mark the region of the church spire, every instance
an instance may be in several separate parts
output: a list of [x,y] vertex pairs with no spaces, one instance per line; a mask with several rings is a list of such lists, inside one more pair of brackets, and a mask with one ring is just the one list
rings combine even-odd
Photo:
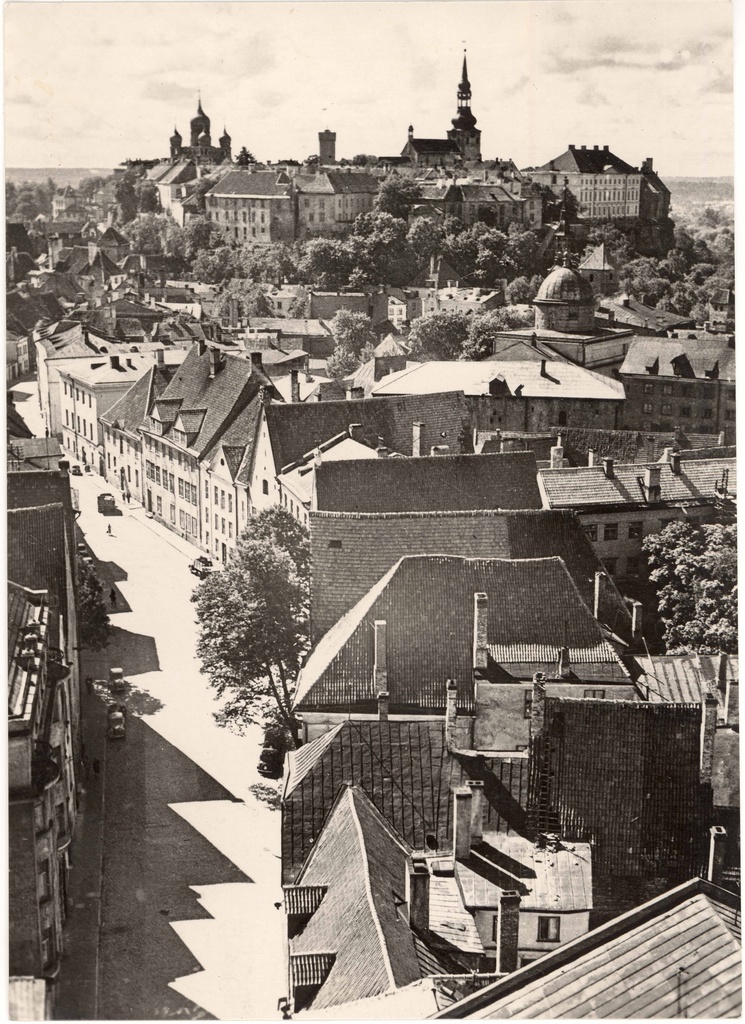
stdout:
[[477,120],[471,112],[471,87],[468,77],[466,51],[464,50],[462,73],[462,79],[458,86],[457,101],[457,116],[452,121],[454,128],[462,130],[469,131],[475,127]]

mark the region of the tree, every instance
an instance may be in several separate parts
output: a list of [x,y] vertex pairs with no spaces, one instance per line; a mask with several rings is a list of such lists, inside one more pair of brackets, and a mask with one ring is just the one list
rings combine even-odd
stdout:
[[78,561],[78,609],[80,636],[83,647],[92,650],[104,650],[110,642],[112,629],[104,600],[102,585],[91,567],[85,561]]
[[234,278],[228,284],[215,303],[214,312],[220,318],[229,316],[231,309],[231,302],[236,301],[238,306],[237,315],[242,318],[249,317],[267,317],[273,314],[264,293],[257,285],[249,282],[244,279]]
[[406,222],[387,213],[374,211],[358,215],[355,221],[353,236],[347,241],[355,267],[350,277],[350,286],[355,287],[371,284],[387,284],[401,287],[408,284],[417,271],[418,263],[416,255],[406,241]]
[[338,344],[326,363],[326,369],[330,378],[335,379],[339,379],[348,377],[358,369],[362,362],[362,357]]
[[493,353],[493,342],[498,335],[506,331],[531,326],[534,320],[534,311],[524,312],[506,306],[469,319],[469,326],[468,337],[462,347],[461,358],[480,360]]
[[421,198],[421,187],[411,179],[392,174],[385,178],[380,187],[374,203],[374,210],[381,213],[389,214],[396,218],[406,220],[412,208]]
[[165,222],[153,214],[147,214],[135,220],[124,226],[124,232],[133,244],[133,251],[138,254],[155,255],[163,252],[163,238],[165,231]]
[[234,251],[228,246],[223,246],[214,251],[203,250],[197,255],[193,265],[193,272],[197,280],[207,283],[219,283],[233,277],[236,263],[236,257]]
[[548,261],[546,255],[541,253],[541,244],[537,232],[516,223],[509,225],[505,254],[509,265],[509,276],[528,277],[540,274],[545,275],[548,268]]
[[521,276],[516,278],[506,286],[505,296],[508,303],[512,305],[523,304],[531,302],[537,292],[532,283],[526,276]]
[[461,353],[469,333],[469,319],[464,312],[456,311],[441,311],[433,314],[415,319],[412,323],[408,339],[412,356],[418,358],[437,360],[456,360]]
[[406,239],[408,244],[420,259],[427,259],[440,254],[445,236],[444,228],[428,217],[422,216],[415,219],[407,234]]
[[191,262],[196,259],[200,252],[213,250],[221,245],[223,238],[222,234],[217,226],[203,217],[192,217],[183,228],[169,221],[167,222],[165,247],[168,254],[179,257]]
[[87,201],[91,201],[95,193],[105,186],[108,180],[107,178],[100,176],[92,175],[82,178],[78,186],[78,191],[82,198]]
[[236,158],[236,162],[238,166],[244,167],[257,162],[255,157],[244,145]]
[[196,588],[192,598],[196,606],[199,631],[197,653],[219,697],[224,697],[223,719],[241,724],[264,721],[274,711],[293,737],[297,738],[297,724],[292,711],[292,697],[301,659],[308,649],[309,582],[309,548],[307,531],[285,510],[274,507],[252,517],[224,569],[205,578]]
[[736,525],[701,525],[677,521],[667,525],[661,533],[647,537],[643,543],[651,571],[650,577],[657,590],[659,615],[665,627],[664,639],[669,653],[738,653],[737,604],[737,552]]
[[317,285],[323,289],[335,289],[347,285],[354,266],[352,253],[348,244],[343,241],[327,238],[315,238],[305,244],[303,253],[299,261],[299,270],[304,280]]
[[352,164],[354,166],[364,166],[375,167],[378,163],[378,157],[370,154],[358,154],[353,157]]
[[345,309],[339,309],[329,324],[336,346],[358,357],[366,346],[375,346],[376,340],[371,321],[365,314]]
[[131,173],[127,172],[117,179],[114,188],[115,200],[119,206],[122,222],[127,223],[131,221],[136,217],[138,209],[138,204],[137,195],[134,182],[134,177]]
[[159,211],[161,207],[159,195],[157,188],[152,182],[146,181],[141,181],[135,187],[135,191],[137,199],[138,209],[140,213],[154,213]]

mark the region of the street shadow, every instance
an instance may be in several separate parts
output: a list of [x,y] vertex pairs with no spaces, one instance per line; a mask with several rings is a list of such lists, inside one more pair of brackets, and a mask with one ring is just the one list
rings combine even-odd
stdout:
[[95,565],[97,575],[103,588],[103,597],[107,607],[108,615],[133,611],[117,584],[128,579],[128,573],[113,561],[97,561]]
[[159,699],[135,687],[130,686],[125,698],[125,703],[129,712],[138,717],[148,716],[154,714],[162,709],[164,705]]
[[235,801],[232,795],[201,768],[139,718],[128,720],[126,741],[108,744],[106,763],[105,875],[100,938],[99,1013],[102,1020],[135,1020],[179,1018],[200,1019],[204,1013],[168,986],[171,980],[200,970],[200,965],[170,923],[213,918],[199,903],[193,886],[252,881],[169,805],[202,801]]
[[160,670],[156,641],[152,636],[130,632],[115,625],[111,632],[111,641],[107,650],[107,658],[109,666],[119,666],[123,668],[125,680],[135,675],[143,674]]

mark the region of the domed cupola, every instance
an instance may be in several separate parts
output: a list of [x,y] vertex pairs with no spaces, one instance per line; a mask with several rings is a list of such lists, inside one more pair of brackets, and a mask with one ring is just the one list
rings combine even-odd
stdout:
[[223,133],[219,140],[221,145],[226,144],[231,144],[232,140],[225,127]]
[[461,80],[458,87],[458,112],[456,117],[451,122],[454,128],[465,131],[470,131],[475,127],[477,120],[470,110],[471,98],[471,86],[468,77],[466,56],[464,55]]
[[178,131],[177,127],[174,127],[174,133],[170,139],[171,144],[177,145],[182,142],[182,137]]
[[210,119],[204,112],[201,103],[201,96],[198,105],[198,110],[196,115],[190,122],[192,145],[194,145],[199,137],[204,134],[209,136],[210,132]]
[[594,331],[594,297],[591,284],[571,265],[571,258],[565,255],[561,264],[554,267],[542,283],[533,302],[536,309],[536,327],[540,329],[553,330],[569,333],[585,333]]

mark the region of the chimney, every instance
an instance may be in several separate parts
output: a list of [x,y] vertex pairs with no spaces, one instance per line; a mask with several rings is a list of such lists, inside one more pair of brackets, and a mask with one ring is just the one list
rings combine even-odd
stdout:
[[472,792],[467,786],[460,786],[453,789],[454,805],[453,842],[455,859],[463,861],[469,859],[471,852]]
[[64,477],[68,476],[70,465],[69,461],[65,459],[61,459],[58,463],[58,469],[60,476]]
[[442,456],[450,454],[450,445],[438,445],[436,446],[432,446],[430,452],[430,456]]
[[718,433],[717,446],[721,447],[725,445],[725,433],[723,432]]
[[411,124],[408,128],[408,137],[410,141],[414,138],[414,128]]
[[603,471],[605,476],[610,479],[614,479],[614,460],[609,457],[604,457],[602,461],[603,461]]
[[661,469],[659,465],[645,467],[644,474],[644,491],[646,500],[649,504],[660,500],[661,494],[660,480],[661,476]]
[[378,721],[388,721],[389,717],[390,699],[389,691],[382,690],[377,694],[378,714]]
[[540,375],[544,378],[548,376],[546,368],[547,363],[547,359],[541,359],[541,366]]
[[632,638],[636,640],[641,640],[643,634],[642,631],[642,622],[643,606],[641,602],[635,599],[632,603],[632,621],[631,630]]
[[571,671],[571,666],[568,646],[562,646],[559,651],[558,666],[558,676],[563,679],[569,678]]
[[421,455],[422,429],[424,424],[420,422],[415,422],[412,426],[412,457],[420,457]]
[[421,854],[414,853],[411,858],[411,864],[407,874],[407,883],[406,900],[408,908],[409,924],[412,930],[420,934],[427,934],[429,927],[430,876],[425,857]]
[[501,890],[495,924],[496,947],[495,952],[495,969],[497,973],[511,973],[518,969],[518,944],[520,893],[514,890]]
[[350,439],[360,442],[363,440],[363,431],[362,424],[358,423],[351,423],[348,428],[348,432]]
[[670,463],[672,461],[673,447],[665,447],[663,451],[662,459],[659,461],[662,461]]
[[376,453],[379,458],[387,458],[389,455],[389,448],[383,445],[379,445],[376,449]]
[[646,457],[646,461],[654,461],[655,441],[654,436],[647,436],[645,443]]
[[476,592],[474,596],[474,628],[473,651],[473,670],[486,670],[488,665],[488,594]]
[[262,352],[258,351],[259,352],[251,352],[250,356],[252,368],[263,369]]
[[542,672],[536,672],[533,677],[531,711],[530,734],[532,741],[536,739],[542,734],[545,720],[545,704],[546,696],[545,677]]
[[710,828],[710,837],[709,856],[707,874],[707,880],[716,885],[721,885],[724,863],[725,846],[727,834],[726,829],[721,826],[715,825]]
[[531,335],[531,343],[532,347],[537,348],[538,346],[537,339],[537,335],[534,331]]
[[197,350],[199,358],[205,354],[206,348],[205,342],[202,338],[198,338],[196,344]]
[[290,369],[290,380],[291,400],[292,404],[300,402],[299,375],[299,371],[296,369]]
[[458,697],[457,688],[457,682],[453,679],[448,679],[446,683],[446,709],[445,714],[446,746],[448,751],[454,751],[457,747],[456,739],[457,717],[457,701]]
[[374,623],[374,684],[377,690],[387,690],[387,645],[386,636],[387,628],[385,620],[376,620]]
[[164,349],[157,349],[155,352],[155,358],[157,367],[163,367],[165,363],[164,354]]
[[588,449],[587,457],[588,459],[588,467],[591,467],[595,465],[595,454],[593,449]]
[[119,370],[120,368],[120,357],[117,355],[110,355],[110,365],[112,369]]
[[483,839],[484,827],[484,783],[480,780],[468,780],[466,784],[471,791],[472,799],[471,808],[472,812],[471,821],[471,838],[473,843],[478,843]]
[[555,446],[550,449],[550,469],[558,469],[563,468],[564,460],[564,450],[562,445],[561,447],[561,438],[559,437]]
[[594,608],[593,613],[596,620],[599,620],[600,604],[602,585],[603,578],[607,576],[606,572],[599,570],[595,572],[594,595]]
[[348,386],[346,397],[347,401],[353,401],[362,400],[364,397],[364,387]]
[[719,656],[717,686],[718,692],[721,696],[722,709],[721,724],[727,725],[729,721],[729,707],[731,691],[731,685],[730,674],[728,670],[729,665],[727,654],[721,653]]
[[704,784],[711,784],[713,772],[713,756],[717,714],[717,699],[709,693],[705,697],[701,706],[702,710],[700,741],[700,781]]
[[209,349],[209,377],[214,379],[220,367],[220,351],[211,346]]
[[676,475],[680,475],[681,471],[681,458],[679,453],[671,453],[670,460],[671,472]]

